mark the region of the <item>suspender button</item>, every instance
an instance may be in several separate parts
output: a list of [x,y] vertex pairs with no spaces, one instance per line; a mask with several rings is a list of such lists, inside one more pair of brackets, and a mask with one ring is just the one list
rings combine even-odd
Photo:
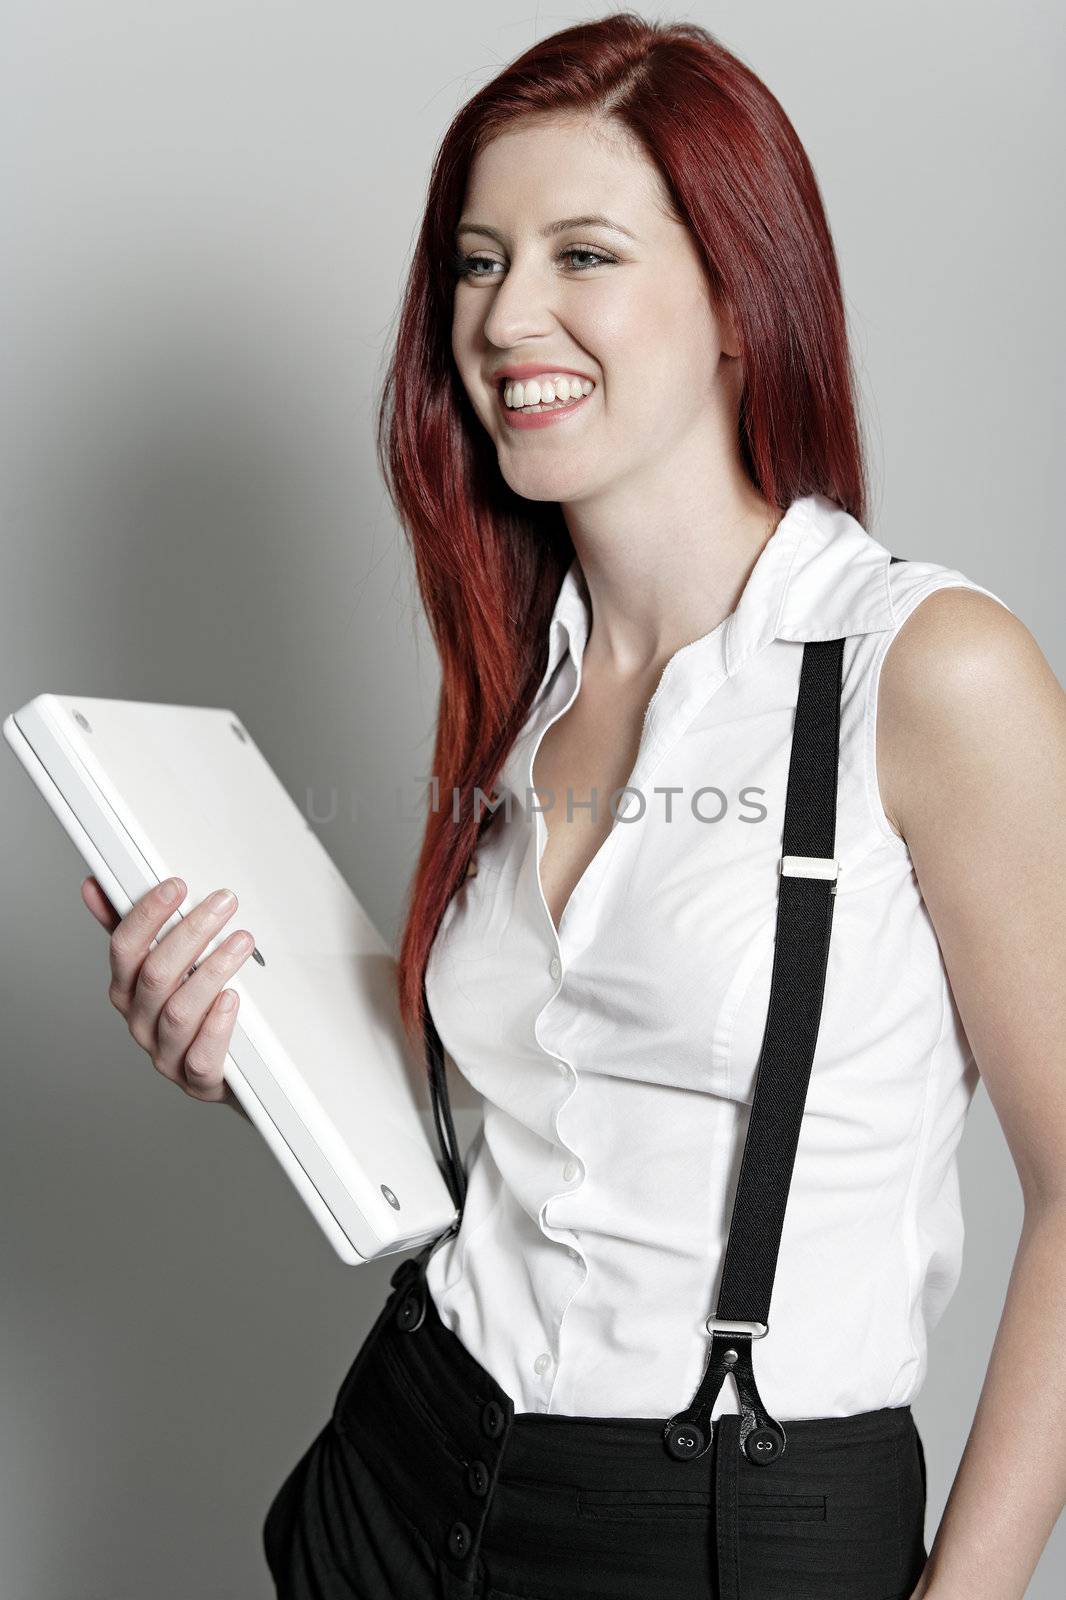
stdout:
[[757,1427],[750,1432],[745,1442],[745,1452],[749,1460],[758,1465],[768,1463],[782,1454],[784,1446],[781,1436],[773,1429],[766,1427]]
[[705,1437],[702,1429],[695,1423],[684,1421],[673,1424],[665,1435],[666,1449],[673,1458],[679,1460],[688,1460],[700,1456],[706,1447]]

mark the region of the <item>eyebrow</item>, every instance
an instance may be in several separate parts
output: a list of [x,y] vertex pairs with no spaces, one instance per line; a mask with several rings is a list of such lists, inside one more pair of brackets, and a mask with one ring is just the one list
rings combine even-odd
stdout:
[[[601,214],[589,214],[555,221],[545,226],[541,231],[543,237],[550,237],[579,226],[600,226],[623,234],[637,242],[636,235],[622,225]],[[486,225],[470,221],[459,222],[456,231],[456,236],[468,232],[480,233],[493,238],[501,244],[505,242],[498,231]]]

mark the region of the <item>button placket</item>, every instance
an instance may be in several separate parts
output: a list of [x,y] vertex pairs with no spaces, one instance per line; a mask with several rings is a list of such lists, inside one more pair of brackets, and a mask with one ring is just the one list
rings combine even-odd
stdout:
[[479,1409],[476,1426],[482,1442],[478,1445],[471,1440],[464,1482],[468,1500],[454,1508],[457,1513],[448,1530],[445,1541],[446,1556],[450,1558],[449,1572],[454,1582],[471,1583],[484,1523],[488,1513],[499,1464],[505,1446],[509,1424],[508,1411],[496,1399],[490,1399]]

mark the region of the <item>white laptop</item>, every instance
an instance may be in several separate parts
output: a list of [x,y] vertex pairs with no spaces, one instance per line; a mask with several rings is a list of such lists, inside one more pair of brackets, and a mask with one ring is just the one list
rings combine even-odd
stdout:
[[230,887],[238,896],[238,909],[202,953],[201,962],[239,925],[254,932],[257,948],[228,982],[241,999],[223,1076],[279,1161],[342,1261],[355,1264],[424,1244],[450,1229],[457,1215],[428,1131],[430,1095],[424,1058],[413,1053],[401,1026],[395,984],[396,962],[315,833],[235,713],[227,710],[42,693],[6,718],[4,736],[121,916],[151,888],[173,875],[184,878],[189,896],[163,929],[164,934],[217,887]]

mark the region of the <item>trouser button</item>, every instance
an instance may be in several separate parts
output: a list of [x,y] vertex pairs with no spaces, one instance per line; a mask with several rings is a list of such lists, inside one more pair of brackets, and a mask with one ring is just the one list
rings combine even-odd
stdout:
[[688,1460],[700,1456],[706,1447],[705,1435],[698,1425],[689,1421],[673,1423],[665,1435],[665,1442],[668,1453],[677,1460]]
[[457,1557],[462,1557],[469,1551],[471,1544],[471,1533],[467,1525],[460,1520],[453,1524],[448,1537],[448,1546],[450,1553]]
[[413,1332],[421,1326],[425,1316],[425,1289],[419,1286],[408,1291],[399,1304],[395,1317],[397,1327],[406,1332]]
[[756,1427],[748,1436],[745,1443],[745,1451],[749,1459],[755,1464],[766,1464],[783,1454],[783,1445],[780,1435],[769,1427]]
[[499,1403],[491,1399],[482,1410],[482,1429],[489,1438],[497,1438],[503,1431],[506,1422],[505,1413]]

